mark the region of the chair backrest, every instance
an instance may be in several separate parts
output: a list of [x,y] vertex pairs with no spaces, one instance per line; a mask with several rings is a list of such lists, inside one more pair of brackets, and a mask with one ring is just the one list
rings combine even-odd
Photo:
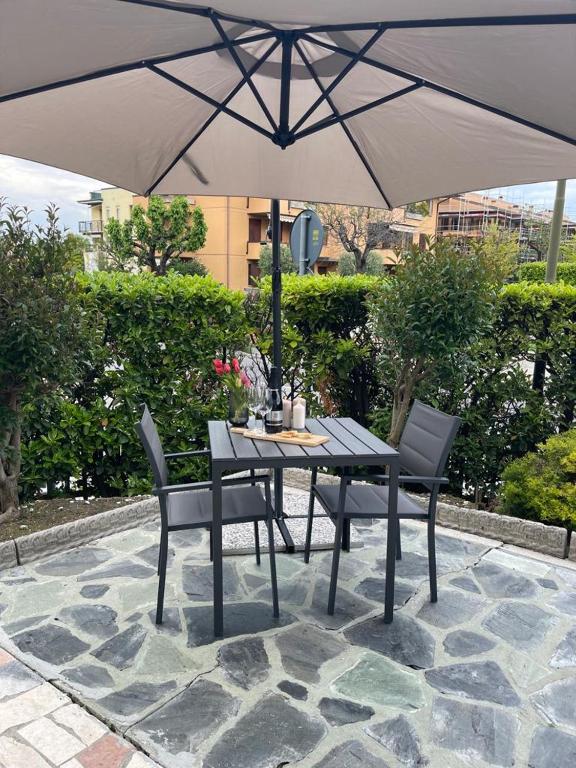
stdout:
[[159,487],[167,484],[168,478],[168,469],[160,439],[154,422],[147,406],[144,404],[141,420],[135,424],[136,431],[140,438],[151,466],[155,484]]
[[[399,445],[400,461],[402,469],[413,475],[437,477],[442,475],[451,448],[461,422],[458,417],[446,414],[419,401],[415,400],[405,425]],[[422,483],[429,488],[434,484],[428,483]]]

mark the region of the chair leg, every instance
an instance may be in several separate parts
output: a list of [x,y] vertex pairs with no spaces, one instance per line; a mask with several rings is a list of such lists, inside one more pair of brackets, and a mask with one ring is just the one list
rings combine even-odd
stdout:
[[167,537],[167,532],[165,532],[163,528],[161,531],[161,535],[159,548],[158,559],[157,573],[159,576],[161,568],[162,552],[163,544],[162,544],[165,534]]
[[213,536],[212,529],[210,526],[209,531],[209,554],[210,562],[213,562]]
[[350,539],[351,523],[350,518],[346,518],[343,523],[343,529],[342,548],[344,552],[350,552]]
[[274,613],[274,618],[277,619],[280,615],[280,607],[278,603],[278,583],[276,579],[276,551],[274,547],[274,522],[271,507],[268,512],[268,518],[266,522],[268,529],[268,549],[270,560],[270,580],[272,583],[272,605]]
[[433,603],[437,602],[437,578],[436,559],[435,536],[435,517],[431,516],[428,520],[428,548],[429,570],[430,592],[430,601]]
[[338,514],[336,520],[336,525],[332,563],[330,584],[328,606],[328,614],[333,616],[335,608],[335,602],[340,554],[342,543],[344,518],[342,514]]
[[396,560],[401,560],[402,558],[401,536],[400,523],[400,519],[398,522],[397,531],[397,535],[396,556]]
[[254,523],[254,536],[255,544],[256,563],[259,567],[261,563],[260,552],[259,529],[257,520]]
[[309,563],[311,544],[314,510],[315,497],[313,491],[313,487],[316,482],[317,476],[317,468],[312,468],[308,513],[307,526],[304,556],[304,562]]
[[157,599],[156,620],[156,624],[162,624],[165,586],[168,549],[168,536],[167,531],[163,531],[161,535],[159,558],[159,581]]

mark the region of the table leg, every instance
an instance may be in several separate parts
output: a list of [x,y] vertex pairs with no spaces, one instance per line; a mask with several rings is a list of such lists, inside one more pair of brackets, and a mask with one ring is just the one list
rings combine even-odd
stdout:
[[385,601],[384,622],[389,624],[393,622],[394,602],[395,574],[398,527],[398,517],[397,513],[398,491],[399,462],[395,460],[389,464],[389,486],[388,509],[387,540],[386,572],[385,585]]
[[212,475],[212,490],[213,510],[212,533],[213,568],[213,598],[214,620],[214,634],[217,639],[224,636],[223,608],[223,581],[222,558],[222,493],[221,470],[213,468]]
[[276,523],[284,541],[287,553],[295,553],[295,548],[294,543],[287,526],[285,522],[285,518],[283,510],[283,470],[280,468],[274,468],[274,510]]

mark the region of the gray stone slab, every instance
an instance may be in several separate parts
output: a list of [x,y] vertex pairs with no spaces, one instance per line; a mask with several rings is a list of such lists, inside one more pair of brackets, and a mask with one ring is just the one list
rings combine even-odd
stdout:
[[268,676],[270,668],[269,661],[262,638],[246,638],[221,646],[218,653],[218,660],[226,678],[235,684],[247,690],[264,681]]
[[[224,631],[225,637],[231,637],[243,635],[252,635],[275,628],[285,626],[294,622],[296,618],[282,609],[278,619],[273,618],[272,604],[260,602],[243,602],[225,605],[224,616]],[[205,645],[214,642],[213,610],[211,605],[185,607],[183,611],[188,633],[188,646],[193,647]]]
[[547,603],[547,605],[552,607],[560,613],[570,616],[576,616],[576,593],[558,592]]
[[62,609],[58,614],[58,618],[68,625],[76,628],[87,634],[100,639],[106,639],[115,635],[118,631],[118,627],[116,623],[117,612],[108,606],[99,604],[83,604],[66,607]]
[[171,681],[166,683],[158,684],[143,682],[135,682],[98,700],[98,706],[115,715],[125,718],[142,712],[158,702],[168,693],[176,688],[176,682]]
[[551,615],[537,606],[527,603],[520,602],[516,603],[508,602],[496,607],[482,622],[482,626],[514,647],[523,650],[530,650],[538,647],[541,642],[552,627],[556,624],[557,620]]
[[[142,559],[152,567],[157,568],[159,559],[159,544],[155,544],[137,552],[136,555]],[[175,550],[170,546],[168,549],[167,563],[168,567],[174,562]]]
[[395,755],[400,762],[410,768],[416,768],[428,765],[429,761],[423,754],[420,740],[415,728],[403,714],[383,722],[371,724],[364,729],[366,733]]
[[[278,591],[279,601],[281,605],[291,608],[296,608],[302,606],[306,601],[311,588],[311,583],[309,579],[295,579],[290,581],[284,579],[278,583]],[[255,599],[271,600],[271,586],[269,582],[254,594]]]
[[163,611],[162,624],[158,625],[155,623],[156,619],[156,610],[154,609],[148,612],[148,617],[158,632],[177,636],[181,635],[182,627],[180,613],[179,609],[175,607],[164,607]]
[[531,701],[547,720],[556,726],[564,726],[576,730],[576,677],[571,677],[553,682],[531,696]]
[[240,701],[215,682],[200,678],[182,692],[131,728],[128,733],[154,755],[159,755],[164,759],[164,753],[175,755],[197,752],[198,747],[224,724],[237,714]]
[[332,684],[334,690],[346,697],[354,699],[364,704],[375,704],[381,706],[389,706],[406,710],[418,709],[425,705],[423,689],[423,681],[421,676],[412,671],[408,671],[386,658],[375,653],[366,653],[353,667],[342,674]]
[[303,611],[304,615],[310,618],[320,625],[329,629],[339,629],[352,621],[366,615],[374,610],[374,606],[358,596],[339,586],[337,590],[334,615],[328,615],[327,611],[329,588],[329,581],[319,576],[316,583],[310,608]]
[[340,654],[346,647],[345,643],[334,635],[308,624],[299,624],[283,633],[275,639],[280,652],[283,667],[287,673],[300,680],[309,683],[315,683],[320,681],[319,670],[324,663]]
[[573,627],[567,634],[557,647],[549,663],[552,668],[567,668],[576,667],[576,627]]
[[479,662],[461,663],[425,671],[426,682],[441,692],[479,701],[494,703],[510,707],[518,707],[521,702],[519,697],[498,664],[493,661],[483,661]]
[[356,740],[352,740],[339,745],[331,750],[320,762],[315,763],[313,768],[389,768],[389,764],[370,753],[362,743]]
[[[183,590],[192,602],[212,602],[214,593],[213,586],[213,569],[212,565],[185,563],[182,569],[182,576]],[[225,600],[237,599],[243,596],[241,584],[235,565],[227,560],[223,560],[223,587]]]
[[435,627],[448,628],[468,622],[482,611],[488,603],[482,598],[468,592],[441,588],[438,592],[438,601],[435,603],[425,602],[416,615],[420,619]]
[[433,742],[438,746],[461,756],[468,764],[475,765],[478,760],[483,760],[490,764],[507,768],[515,765],[515,744],[517,728],[517,719],[508,712],[491,707],[440,698],[436,698],[433,703],[431,723],[431,734]]
[[[368,599],[383,605],[385,596],[385,579],[376,577],[368,577],[357,585],[355,592]],[[417,584],[399,580],[395,580],[394,603],[395,608],[402,607],[417,591]]]
[[552,579],[548,578],[537,578],[536,581],[539,585],[546,589],[557,591],[558,590],[558,586],[556,582]]
[[242,717],[227,731],[223,734],[204,759],[203,768],[245,768],[276,768],[280,765],[300,761],[315,748],[325,735],[326,727],[320,719],[295,708],[280,695],[271,693],[255,705],[252,710]]
[[472,577],[466,576],[460,576],[450,580],[450,584],[464,590],[472,593],[476,593],[480,594],[480,589]]
[[[422,554],[410,551],[403,552],[402,560],[396,562],[396,578],[421,581],[428,577],[429,571],[428,558]],[[376,570],[385,574],[386,566],[386,559],[378,559],[376,562]],[[438,573],[442,572],[441,567],[438,567]]]
[[109,590],[109,586],[105,585],[86,585],[80,589],[80,595],[87,599],[97,599],[103,596]]
[[374,708],[345,699],[337,698],[323,697],[319,703],[319,708],[320,712],[330,725],[335,727],[368,720],[375,714]]
[[16,547],[14,541],[10,540],[11,541],[0,542],[0,572],[18,566],[18,561]]
[[58,666],[69,662],[87,650],[89,645],[76,637],[66,628],[51,623],[40,627],[22,632],[14,636],[12,640],[22,652],[30,654],[41,660]]
[[308,689],[305,687],[299,684],[289,680],[280,681],[277,686],[280,690],[293,698],[302,701],[308,700]]
[[576,736],[566,733],[555,728],[541,726],[537,728],[532,741],[528,763],[528,768],[573,768],[576,764]]
[[27,617],[7,624],[3,627],[6,634],[10,635],[16,634],[27,628],[35,626],[50,617],[47,613],[43,615]]
[[536,595],[537,588],[533,581],[518,573],[510,569],[502,567],[490,562],[482,562],[472,569],[475,577],[480,583],[484,591],[488,596],[498,598],[516,598],[521,599],[531,598]]
[[110,559],[112,555],[109,551],[100,547],[79,547],[76,549],[62,553],[43,561],[35,567],[36,572],[43,575],[58,576],[68,576],[81,574],[98,566]]
[[74,684],[89,688],[109,688],[114,685],[114,681],[110,674],[104,667],[96,665],[86,664],[72,668],[66,669],[61,673],[65,679]]
[[140,649],[146,637],[146,632],[140,624],[135,624],[108,640],[92,652],[93,656],[102,662],[113,666],[118,669],[124,669],[132,664]]
[[41,678],[18,661],[15,660],[4,665],[0,666],[0,702],[36,687],[44,681]]
[[125,559],[107,566],[85,574],[78,577],[78,582],[100,580],[105,580],[114,578],[131,579],[145,579],[157,574],[155,570],[140,563]]
[[459,657],[466,657],[484,653],[492,649],[496,646],[496,642],[485,636],[475,632],[464,630],[456,630],[446,636],[443,642],[444,649],[450,656]]
[[352,627],[344,632],[346,639],[353,644],[362,646],[378,652],[402,664],[415,668],[421,669],[430,667],[434,665],[435,639],[429,631],[413,618],[397,614],[392,624],[384,624],[381,617],[373,618]]

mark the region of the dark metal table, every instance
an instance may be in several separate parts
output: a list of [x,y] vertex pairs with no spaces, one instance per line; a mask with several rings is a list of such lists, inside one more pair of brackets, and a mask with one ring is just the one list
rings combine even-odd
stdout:
[[277,478],[283,468],[296,467],[305,468],[318,467],[389,466],[390,486],[387,544],[384,622],[389,623],[393,620],[395,561],[398,519],[397,514],[397,501],[399,466],[399,453],[351,418],[306,419],[306,431],[329,436],[329,441],[316,448],[257,440],[251,440],[230,432],[227,422],[221,421],[209,421],[213,493],[214,636],[222,637],[224,632],[223,611],[222,542],[222,475],[226,472],[253,469],[275,469]]

